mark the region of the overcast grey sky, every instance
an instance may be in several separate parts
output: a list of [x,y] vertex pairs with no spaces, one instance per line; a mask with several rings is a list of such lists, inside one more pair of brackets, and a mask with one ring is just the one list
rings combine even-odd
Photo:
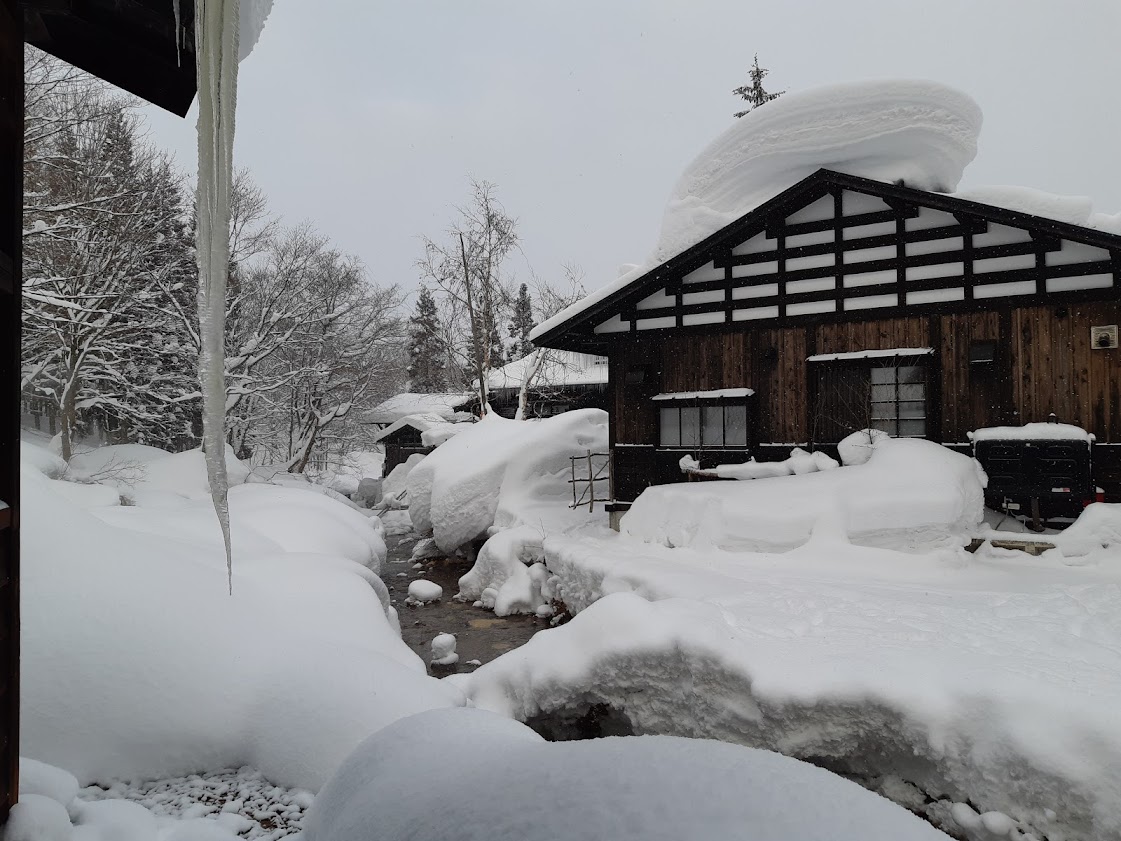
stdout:
[[[1093,196],[1097,211],[1121,212],[1121,3],[1116,0],[821,0],[815,1],[673,0],[435,0],[389,3],[366,0],[278,0],[255,52],[242,64],[236,154],[288,222],[309,220],[345,250],[363,257],[374,280],[415,289],[419,234],[439,235],[468,194],[468,178],[493,180],[508,211],[519,219],[525,259],[513,268],[527,277],[527,263],[542,277],[558,277],[563,262],[581,266],[589,290],[614,279],[619,263],[641,261],[653,247],[669,192],[684,166],[730,122],[739,102],[729,92],[744,81],[754,51],[771,71],[767,87],[795,91],[836,81],[892,77],[934,79],[962,89],[981,105],[985,121],[979,153],[960,185],[1021,184],[1052,192]],[[174,151],[182,167],[194,170],[194,113],[181,120],[148,107],[154,141]]]

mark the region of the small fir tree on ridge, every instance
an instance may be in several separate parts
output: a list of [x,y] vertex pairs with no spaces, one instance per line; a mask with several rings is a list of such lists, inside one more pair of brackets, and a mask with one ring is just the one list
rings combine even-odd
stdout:
[[781,96],[786,91],[781,91],[774,93],[768,93],[763,87],[763,79],[769,73],[768,69],[759,67],[758,57],[756,53],[753,66],[749,71],[750,84],[738,87],[733,90],[733,94],[750,103],[750,107],[733,115],[738,119],[756,108]]

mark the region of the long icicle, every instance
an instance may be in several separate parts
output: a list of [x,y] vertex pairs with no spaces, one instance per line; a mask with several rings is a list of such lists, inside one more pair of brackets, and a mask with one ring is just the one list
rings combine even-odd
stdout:
[[199,158],[196,249],[199,274],[200,380],[203,399],[203,446],[213,504],[221,526],[226,555],[229,592],[232,596],[232,551],[228,503],[228,480],[225,456],[225,328],[226,282],[229,262],[230,192],[233,176],[233,148],[239,49],[239,0],[195,0],[195,45],[199,100],[198,135]]

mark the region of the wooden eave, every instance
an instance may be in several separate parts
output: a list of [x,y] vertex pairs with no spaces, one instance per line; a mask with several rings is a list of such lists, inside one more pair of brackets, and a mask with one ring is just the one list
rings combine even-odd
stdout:
[[194,0],[179,0],[180,18],[177,32],[173,0],[23,0],[25,39],[28,43],[141,98],[180,116],[185,116],[196,94],[196,69],[194,43]]
[[822,168],[733,222],[646,273],[535,339],[536,344],[548,347],[601,354],[614,341],[634,337],[634,332],[594,334],[592,328],[621,309],[633,304],[669,282],[712,261],[720,250],[731,247],[767,230],[769,226],[783,224],[787,216],[836,190],[845,189],[878,197],[901,213],[919,206],[952,214],[963,219],[972,219],[1028,230],[1033,236],[1065,239],[1109,250],[1115,255],[1121,254],[1121,236],[1048,218],[955,197],[842,173]]

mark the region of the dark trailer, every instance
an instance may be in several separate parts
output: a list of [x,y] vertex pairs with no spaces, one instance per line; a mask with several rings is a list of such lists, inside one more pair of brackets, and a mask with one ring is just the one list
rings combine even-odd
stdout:
[[1115,337],[1121,317],[1121,236],[982,203],[821,169],[675,257],[582,306],[534,340],[540,345],[608,356],[614,498],[623,506],[649,485],[685,480],[678,463],[683,455],[698,456],[704,465],[785,459],[794,445],[828,449],[853,430],[875,426],[893,435],[923,437],[969,453],[969,431],[1053,420],[1079,426],[1095,436],[1092,480],[1112,499],[1121,499],[1121,354]]
[[0,824],[4,823],[17,795],[19,740],[19,501],[18,497],[20,390],[20,320],[23,128],[23,54],[25,41],[178,115],[186,115],[196,91],[193,0],[0,0],[0,161],[4,162],[0,186],[3,207],[0,223],[0,371],[3,387],[0,409],[0,677]]

